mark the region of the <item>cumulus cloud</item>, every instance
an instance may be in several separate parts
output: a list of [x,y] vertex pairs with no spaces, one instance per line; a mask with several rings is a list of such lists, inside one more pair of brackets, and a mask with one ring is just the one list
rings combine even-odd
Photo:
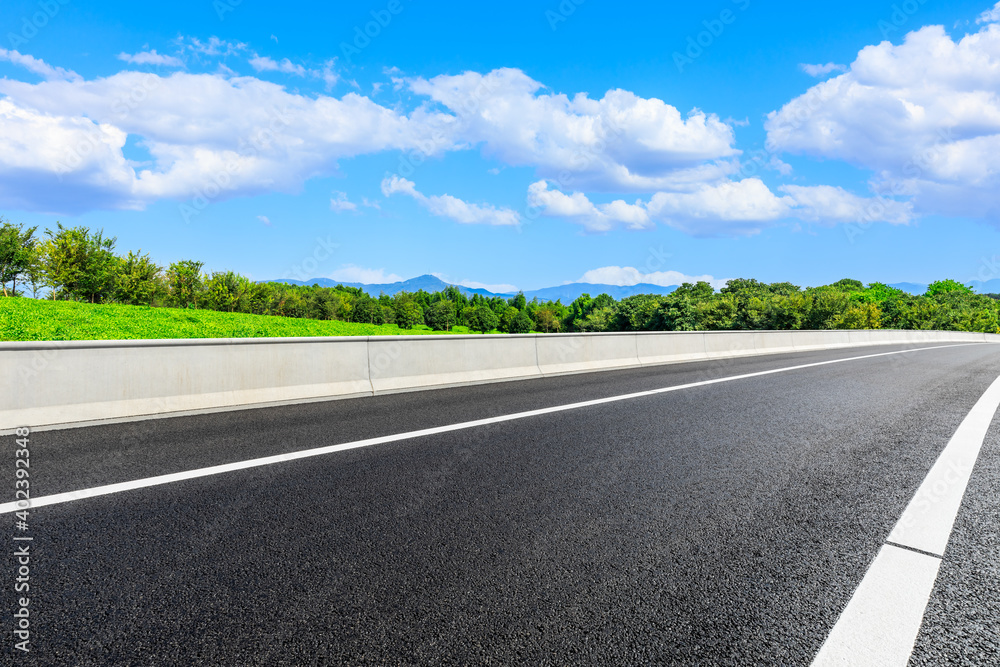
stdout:
[[[388,150],[414,150],[429,140],[436,115],[419,109],[408,116],[353,93],[337,98],[325,96],[311,97],[287,92],[282,86],[253,78],[177,72],[168,76],[136,72],[121,72],[110,77],[87,80],[52,79],[35,84],[0,78],[4,114],[19,119],[2,130],[20,127],[22,134],[11,134],[0,156],[0,170],[14,171],[15,165],[35,161],[35,170],[19,172],[19,200],[27,209],[74,212],[99,208],[135,207],[164,198],[179,200],[227,198],[274,191],[295,192],[312,176],[335,172],[338,159]],[[81,184],[70,208],[55,208],[51,184],[57,176]],[[123,157],[123,145],[130,134],[140,139],[152,158],[151,165],[135,166]],[[54,159],[40,163],[38,155],[62,155],[61,168]],[[56,124],[73,132],[49,132],[43,129]],[[81,151],[86,159],[67,161]]]
[[346,283],[377,284],[388,284],[402,282],[403,278],[393,273],[386,273],[384,268],[375,269],[365,268],[353,265],[345,265],[332,272],[328,277],[333,280]]
[[714,115],[696,109],[684,116],[674,107],[656,98],[645,99],[625,90],[610,90],[598,101],[583,93],[569,95],[540,92],[544,86],[517,69],[504,68],[485,74],[469,72],[460,75],[408,80],[412,92],[426,96],[455,114],[453,129],[457,138],[470,146],[480,145],[484,154],[512,166],[533,166],[540,177],[555,180],[563,174],[571,174],[575,186],[604,191],[646,191],[659,188],[675,188],[732,173],[736,167],[733,128]]
[[256,218],[266,226],[272,226],[272,223],[268,217],[263,215],[258,215]]
[[159,54],[154,50],[134,54],[130,54],[123,52],[118,55],[118,59],[132,64],[161,66],[182,68],[185,64],[177,57]]
[[638,199],[633,205],[620,200],[607,204],[596,205],[583,193],[575,192],[570,195],[549,188],[547,181],[539,181],[529,186],[528,201],[543,216],[561,218],[579,224],[589,231],[600,232],[619,226],[634,229],[647,229],[658,222],[694,236],[729,236],[754,234],[785,219],[793,218],[827,225],[848,222],[887,222],[904,225],[912,219],[912,205],[887,198],[864,198],[832,186],[782,186],[783,196],[775,195],[759,178],[704,184],[692,192],[657,192],[646,202]]
[[826,64],[800,64],[800,69],[810,76],[815,77],[821,77],[835,71],[840,72],[844,72],[848,68],[844,65],[830,62]]
[[330,209],[337,212],[352,211],[357,211],[357,205],[349,200],[347,194],[343,192],[333,191],[333,196],[330,201]]
[[621,286],[633,286],[639,284],[649,284],[661,286],[678,286],[685,283],[695,284],[700,281],[708,282],[714,289],[720,289],[726,285],[727,279],[717,279],[710,275],[692,276],[675,271],[643,273],[634,267],[607,266],[587,271],[577,282]]
[[[766,125],[769,149],[842,161],[873,172],[872,189],[884,198],[911,198],[913,215],[934,214],[994,217],[1000,208],[1000,25],[990,22],[975,33],[954,41],[941,26],[928,26],[907,34],[902,44],[883,43],[863,48],[847,72],[815,86],[768,116]],[[898,208],[894,214],[897,219],[906,213]]]
[[630,204],[620,199],[607,204],[595,205],[582,193],[578,192],[568,195],[558,190],[550,189],[547,181],[542,180],[534,183],[528,188],[528,203],[544,216],[566,218],[585,227],[588,231],[606,231],[620,225],[630,229],[642,229],[651,227],[653,223],[641,202]]
[[450,195],[441,195],[427,196],[417,191],[414,182],[395,176],[383,180],[381,186],[382,192],[387,197],[397,193],[404,194],[413,198],[435,216],[445,217],[462,224],[482,224],[498,226],[518,226],[521,218],[517,212],[507,208],[500,208],[486,204],[471,204]]

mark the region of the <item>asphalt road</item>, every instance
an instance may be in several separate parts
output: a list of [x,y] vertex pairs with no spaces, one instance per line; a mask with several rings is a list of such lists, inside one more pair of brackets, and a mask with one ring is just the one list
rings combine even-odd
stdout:
[[[1000,373],[1000,346],[970,345],[819,366],[590,406],[94,498],[31,509],[31,654],[16,652],[10,631],[16,563],[8,558],[0,584],[6,654],[13,664],[134,665],[491,664],[809,664],[929,469],[967,413]],[[33,497],[396,433],[783,367],[904,348],[881,347],[689,364],[34,433],[30,438]],[[1000,664],[1000,426],[995,419],[972,477],[910,664]],[[2,501],[14,500],[13,436],[3,436],[7,476]]]

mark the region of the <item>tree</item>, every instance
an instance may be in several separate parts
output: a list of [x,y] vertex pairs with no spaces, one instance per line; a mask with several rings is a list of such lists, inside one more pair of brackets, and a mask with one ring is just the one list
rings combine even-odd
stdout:
[[561,326],[560,319],[556,310],[550,306],[552,304],[547,304],[546,306],[539,308],[535,311],[535,321],[538,328],[546,333],[556,332],[560,331]]
[[253,283],[248,279],[232,271],[214,272],[205,285],[208,297],[213,308],[220,311],[233,312],[240,310],[247,310],[245,298]]
[[[353,309],[351,321],[358,323],[377,324],[384,324],[382,308],[378,301],[371,298],[368,294],[361,292],[355,299],[353,305]],[[397,325],[399,322],[397,313]]]
[[66,228],[57,222],[57,230],[45,230],[48,238],[43,247],[46,282],[53,290],[53,298],[81,300],[97,303],[113,298],[118,260],[113,251],[116,243],[116,238],[104,238],[102,230],[92,232],[84,227]]
[[32,227],[25,230],[22,225],[15,225],[5,220],[0,217],[0,282],[4,296],[8,296],[7,283],[12,282],[12,294],[17,296],[17,282],[20,277],[29,273],[36,255],[34,233],[38,227]]
[[167,278],[170,300],[173,305],[183,308],[197,308],[199,298],[203,289],[203,284],[201,271],[204,263],[191,260],[184,260],[170,264],[167,273]]
[[455,325],[456,319],[456,312],[454,304],[448,300],[441,300],[431,305],[425,312],[424,317],[426,324],[436,331],[448,331]]
[[941,294],[956,292],[962,294],[974,294],[973,290],[967,286],[954,280],[949,279],[931,283],[928,287],[926,294],[928,296],[935,296]]
[[141,256],[141,250],[137,252],[130,252],[118,262],[115,285],[115,300],[121,303],[132,305],[152,305],[153,301],[162,294],[163,290],[161,279],[162,267],[153,262],[148,254]]
[[493,309],[485,302],[475,306],[470,306],[463,312],[464,318],[471,330],[485,333],[496,329],[499,325],[499,321]]
[[519,310],[512,323],[507,333],[518,334],[523,334],[530,333],[533,327],[533,323],[525,308],[524,310]]
[[411,329],[418,325],[423,325],[425,321],[424,311],[416,301],[410,301],[405,303],[396,310],[396,322],[399,327],[405,329]]

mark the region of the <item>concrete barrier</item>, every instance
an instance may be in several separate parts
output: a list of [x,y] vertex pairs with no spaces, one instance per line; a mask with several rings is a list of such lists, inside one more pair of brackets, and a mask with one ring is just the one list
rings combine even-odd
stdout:
[[753,332],[742,332],[714,331],[705,333],[706,356],[711,359],[738,357],[756,354]]
[[597,334],[557,334],[536,336],[537,361],[540,372],[544,375],[561,374],[640,366],[635,333],[599,333]]
[[0,347],[0,364],[4,377],[15,380],[6,384],[6,395],[0,410],[0,428],[86,421],[337,396],[348,397],[372,394],[368,371],[366,339],[326,338],[321,346],[312,339],[293,339],[71,342],[63,343],[3,343]]
[[701,332],[675,332],[670,337],[654,332],[644,332],[636,334],[637,357],[641,365],[657,365],[661,364],[703,360],[708,358],[705,346],[705,334]]
[[640,366],[869,345],[980,342],[1000,343],[1000,335],[953,332],[873,330],[867,331],[642,332],[634,333],[484,336],[355,337],[331,338],[0,343],[0,373],[7,380],[0,391],[0,431],[22,426],[41,426],[318,399],[338,398]]
[[373,337],[368,339],[368,355],[372,390],[376,393],[398,392],[429,386],[441,387],[537,377],[541,375],[537,361],[536,336],[530,335],[494,336],[472,335],[468,336],[439,336]]
[[792,352],[796,351],[794,333],[791,331],[765,331],[761,332],[754,332],[753,337],[755,350],[759,353],[766,354]]

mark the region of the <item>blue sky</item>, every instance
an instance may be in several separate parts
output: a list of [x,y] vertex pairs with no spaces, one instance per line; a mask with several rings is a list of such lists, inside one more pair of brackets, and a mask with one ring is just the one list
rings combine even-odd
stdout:
[[293,2],[279,10],[258,0],[178,0],[167,5],[73,0],[6,0],[0,26],[0,215],[32,225],[82,224],[118,237],[120,250],[142,248],[163,264],[192,257],[211,270],[232,269],[259,279],[329,277],[347,281],[384,282],[430,273],[471,286],[530,289],[578,281],[622,284],[744,277],[816,286],[849,276],[869,283],[1000,278],[1000,3],[869,2],[809,5],[742,0],[693,3],[564,2],[430,3],[396,0],[344,3]]

